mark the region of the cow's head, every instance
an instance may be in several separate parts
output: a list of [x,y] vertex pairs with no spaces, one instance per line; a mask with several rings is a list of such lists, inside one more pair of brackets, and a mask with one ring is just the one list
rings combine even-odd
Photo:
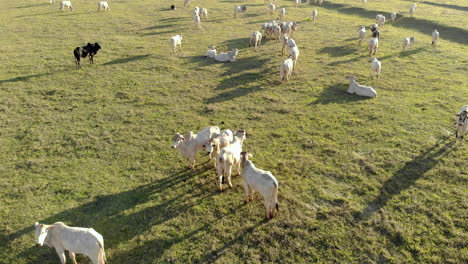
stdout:
[[94,45],[95,52],[96,52],[101,49],[101,47],[98,43],[97,41]]
[[56,227],[53,225],[49,225],[39,224],[37,221],[34,226],[35,227],[36,245],[37,246],[43,246],[45,239],[47,236],[49,230]]
[[212,155],[211,154],[215,149],[217,149],[220,143],[220,139],[218,138],[211,138],[208,142],[208,143],[204,145],[204,146],[206,150],[208,155]]
[[458,118],[457,122],[458,126],[463,126],[466,120],[467,122],[468,118],[468,112],[466,111],[462,111],[461,113],[457,115],[458,117]]
[[242,140],[245,140],[246,138],[246,131],[244,130],[238,130],[235,135],[237,137]]
[[174,136],[173,141],[172,148],[176,148],[185,140],[184,136],[183,136],[179,133],[178,133]]

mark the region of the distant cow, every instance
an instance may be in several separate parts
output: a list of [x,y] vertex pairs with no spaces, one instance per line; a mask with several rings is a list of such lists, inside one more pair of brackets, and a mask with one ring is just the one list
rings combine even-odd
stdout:
[[50,247],[54,247],[60,259],[62,264],[66,263],[65,249],[67,250],[72,261],[72,262],[76,264],[75,253],[86,255],[90,258],[93,264],[107,264],[106,257],[104,250],[104,241],[102,235],[91,228],[70,227],[61,222],[57,222],[52,225],[39,224],[37,221],[34,226],[36,238],[36,245],[41,246],[46,245]]
[[70,11],[74,11],[74,9],[71,3],[71,1],[62,1],[61,0],[59,9],[62,11],[63,11],[68,8]]
[[176,8],[176,6],[174,4],[170,6],[170,9],[174,11]]
[[101,1],[99,2],[98,3],[98,12],[100,12],[102,10],[106,11],[110,11],[110,8],[107,1]]
[[93,58],[101,47],[97,42],[93,44],[89,43],[88,42],[86,46],[76,47],[74,50],[74,55],[76,59],[76,65],[79,70],[81,67],[80,62],[80,58],[86,58],[89,54],[89,60],[92,65],[94,63]]

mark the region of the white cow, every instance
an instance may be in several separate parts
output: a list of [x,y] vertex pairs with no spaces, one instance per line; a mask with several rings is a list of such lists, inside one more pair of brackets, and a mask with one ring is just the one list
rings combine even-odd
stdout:
[[434,29],[432,33],[432,46],[434,46],[434,48],[437,44],[439,37],[439,31],[438,33],[437,29]]
[[285,8],[281,8],[279,11],[279,19],[282,20],[283,20],[286,13],[286,9]]
[[234,17],[237,17],[237,13],[238,14],[242,15],[247,9],[248,8],[244,5],[239,5],[241,6],[236,6],[234,9]]
[[392,12],[391,14],[391,18],[392,22],[394,22],[397,16],[397,13],[396,12]]
[[35,227],[36,243],[37,246],[41,246],[45,245],[49,247],[54,247],[60,259],[62,264],[66,263],[65,249],[67,250],[72,261],[75,264],[77,263],[75,259],[75,254],[82,254],[88,256],[91,260],[93,264],[107,264],[104,248],[104,241],[102,235],[91,228],[70,227],[61,222],[57,222],[51,225],[39,224],[37,221],[34,226]]
[[371,38],[370,42],[369,40],[369,45],[368,47],[369,51],[369,55],[375,55],[378,49],[379,42],[378,38]]
[[207,48],[209,48],[206,53],[205,56],[206,57],[210,58],[214,58],[217,54],[216,46],[210,46]]
[[364,40],[366,35],[366,31],[365,26],[360,26],[358,33],[359,41],[359,45],[361,45]]
[[231,182],[232,168],[237,165],[238,169],[238,173],[240,176],[240,154],[242,151],[242,147],[243,143],[246,138],[246,134],[244,130],[239,130],[233,140],[231,144],[224,148],[220,150],[217,159],[217,166],[219,182],[219,189],[223,190],[222,184],[225,178],[227,178],[228,185],[232,188],[233,187]]
[[183,38],[182,35],[175,35],[177,36],[172,36],[169,41],[169,42],[171,46],[171,50],[170,54],[177,54],[177,50],[180,50],[178,51],[182,52],[181,43]]
[[269,10],[271,15],[275,13],[274,12],[276,8],[275,4],[271,3],[269,5]]
[[312,20],[315,21],[316,21],[318,13],[319,12],[315,9],[313,9],[312,12]]
[[372,79],[374,79],[374,75],[376,74],[378,79],[380,78],[380,74],[382,69],[381,62],[376,59],[378,58],[372,57],[371,66],[370,68],[371,74]]
[[191,131],[185,137],[178,133],[174,136],[173,141],[172,148],[179,149],[181,155],[189,159],[191,169],[194,169],[195,158],[197,151],[203,148],[203,146],[207,144],[211,138],[220,133],[220,127],[212,126],[205,128],[201,131],[195,134]]
[[280,68],[280,82],[285,81],[283,80],[287,81],[290,79],[294,66],[292,56],[289,56],[288,59],[285,60],[281,63]]
[[303,1],[299,0],[294,0],[295,2],[295,7],[298,7],[301,3]]
[[193,20],[197,29],[200,29],[200,22],[201,20],[199,15],[194,13],[193,16]]
[[284,48],[288,46],[289,36],[287,34],[283,34],[281,38],[282,47],[281,54],[284,54],[284,50],[287,50]]
[[233,62],[237,60],[235,59],[238,54],[239,50],[236,48],[231,51],[226,53],[222,53],[215,56],[215,60],[219,62]]
[[411,44],[415,42],[415,38],[413,37],[407,37],[409,38],[405,38],[403,41],[403,43],[402,50],[405,51],[411,46]]
[[379,13],[376,17],[376,23],[377,23],[379,27],[384,25],[386,20],[385,16],[380,14]]
[[250,38],[249,45],[249,47],[254,46],[254,50],[256,50],[259,45],[261,44],[262,36],[262,34],[258,31],[254,31],[256,32],[253,32]]
[[464,136],[468,130],[468,105],[466,105],[462,107],[457,115],[456,133],[456,137],[464,138]]
[[107,1],[102,1],[98,2],[98,12],[102,11],[100,10],[110,11],[110,8]]
[[247,203],[253,200],[253,196],[254,190],[262,194],[264,200],[266,211],[265,219],[269,219],[275,216],[279,208],[278,197],[278,183],[276,179],[271,172],[262,170],[257,168],[249,159],[250,154],[246,152],[241,152],[241,160],[242,174],[244,182],[244,188],[246,197],[245,202]]
[[358,84],[355,77],[354,76],[350,78],[350,85],[347,91],[348,93],[353,94],[355,93],[360,96],[370,97],[374,97],[377,96],[377,92],[371,87],[366,86]]
[[294,63],[294,68],[296,68],[296,64],[300,53],[299,54],[299,50],[294,40],[290,38],[288,41],[289,53]]
[[411,16],[413,16],[415,12],[415,8],[417,8],[413,6],[410,8],[410,12],[409,12]]
[[200,12],[200,16],[202,18],[200,19],[207,20],[208,14],[208,12],[206,8],[201,8]]
[[54,0],[50,0],[49,3],[51,4],[57,2]]
[[234,134],[233,136],[233,132],[229,129],[223,131],[219,134],[210,139],[208,143],[204,146],[207,152],[209,156],[210,154],[210,159],[214,161],[214,166],[216,169],[217,165],[217,162],[216,157],[217,159],[219,152],[220,154],[220,150],[230,145],[233,140]]
[[71,1],[62,1],[61,0],[59,9],[62,11],[64,11],[67,7],[70,11],[74,11],[74,9],[71,3]]

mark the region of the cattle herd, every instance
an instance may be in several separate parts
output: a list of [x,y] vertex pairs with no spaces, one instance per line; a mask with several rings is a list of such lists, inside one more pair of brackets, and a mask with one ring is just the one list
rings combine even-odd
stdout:
[[[213,163],[217,173],[218,185],[219,190],[223,191],[223,184],[233,187],[231,180],[232,170],[236,170],[243,178],[245,194],[245,202],[253,201],[253,191],[257,191],[263,196],[265,204],[265,218],[269,219],[275,216],[278,210],[278,182],[271,172],[259,169],[249,159],[252,155],[241,150],[247,135],[245,130],[237,130],[235,134],[229,129],[221,131],[217,126],[209,126],[197,133],[190,131],[185,135],[178,133],[173,138],[172,148],[179,150],[183,157],[189,160],[191,168],[194,168],[195,158],[198,151],[205,149]],[[83,254],[89,257],[94,264],[102,264],[107,262],[104,250],[104,241],[102,236],[91,228],[70,227],[61,222],[50,225],[35,223],[36,246],[46,245],[56,249],[62,264],[66,263],[65,250],[67,250],[72,261],[76,264],[75,253]],[[279,8],[278,18],[263,24],[261,30],[253,32],[250,36],[249,43],[256,50],[261,44],[262,39],[275,39],[282,44],[281,54],[289,50],[288,58],[280,63],[280,81],[288,81],[291,77],[299,56],[299,49],[293,37],[298,27],[298,22],[285,22],[286,8]],[[88,43],[84,46],[76,47],[73,51],[77,68],[81,68],[80,59],[89,56],[89,61],[93,64],[93,58],[102,47],[97,43]],[[385,16],[377,14],[376,23],[370,26],[372,36],[368,45],[369,56],[376,55],[378,49],[380,36],[379,28],[385,25]],[[212,58],[219,62],[235,62],[239,49],[234,49],[224,53],[217,54],[216,46],[211,45],[206,53],[205,57]],[[463,138],[468,129],[468,105],[464,105],[457,114],[456,129],[455,137]],[[374,88],[358,84],[355,76],[351,78],[348,93],[369,97],[376,97],[377,93]],[[192,14],[195,25],[198,29],[202,19],[206,20],[208,16],[208,9],[195,7]],[[183,36],[179,34],[170,38],[171,54],[178,55],[182,50],[182,44]],[[372,57],[371,66],[371,76],[379,79],[382,68],[381,63],[376,57]],[[234,6],[234,18],[241,17],[247,10],[247,5]],[[403,41],[402,51],[407,51],[415,41],[415,37],[405,37]],[[366,32],[366,26],[360,26],[358,32],[359,46],[365,40]],[[74,11],[71,1],[61,1],[59,9],[62,11],[67,10]],[[98,11],[111,11],[107,1],[99,1],[98,6]],[[439,32],[434,28],[432,35],[432,46],[436,47],[439,37]],[[274,14],[277,6],[273,3],[268,3],[268,14]],[[409,15],[414,16],[417,5],[412,3],[409,10]],[[318,17],[318,10],[312,9],[311,20],[316,21]],[[391,21],[395,22],[397,12],[391,12]],[[191,0],[184,0],[184,8],[190,4]],[[314,0],[315,4],[319,5],[323,4],[323,0]],[[301,4],[301,0],[294,0],[296,7]],[[169,9],[176,10],[176,5],[172,4]],[[362,0],[362,5],[366,4],[367,0]],[[51,4],[56,0],[50,0]]]

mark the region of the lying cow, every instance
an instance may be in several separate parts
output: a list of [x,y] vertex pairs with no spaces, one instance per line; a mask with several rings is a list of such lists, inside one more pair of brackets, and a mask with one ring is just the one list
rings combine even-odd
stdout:
[[89,60],[92,65],[94,63],[93,58],[101,48],[101,47],[97,42],[93,44],[89,43],[88,42],[86,46],[76,47],[74,50],[74,55],[76,59],[76,65],[79,70],[81,67],[80,62],[80,58],[86,58],[89,54]]
[[52,225],[39,224],[37,221],[35,224],[36,246],[43,246],[44,244],[50,247],[54,247],[60,259],[62,264],[66,263],[65,249],[69,252],[69,256],[74,264],[76,264],[75,253],[86,255],[90,258],[93,264],[107,264],[107,262],[104,250],[104,244],[103,237],[93,229],[91,228],[70,227],[61,222],[57,222]]

